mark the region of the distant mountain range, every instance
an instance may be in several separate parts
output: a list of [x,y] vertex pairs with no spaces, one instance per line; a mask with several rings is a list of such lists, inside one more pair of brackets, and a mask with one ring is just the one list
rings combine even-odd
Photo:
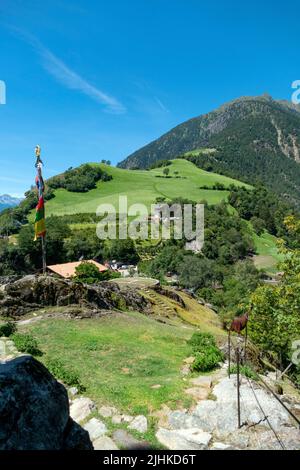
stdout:
[[12,197],[12,196],[5,194],[0,196],[0,212],[10,207],[14,207],[18,205],[22,200],[21,198]]
[[274,191],[300,207],[300,107],[286,101],[273,100],[268,94],[260,97],[245,97],[232,101],[209,113],[184,122],[159,138],[129,156],[117,166],[124,168],[149,168],[155,161],[182,156],[192,161],[202,168],[227,175],[253,184],[260,181]]

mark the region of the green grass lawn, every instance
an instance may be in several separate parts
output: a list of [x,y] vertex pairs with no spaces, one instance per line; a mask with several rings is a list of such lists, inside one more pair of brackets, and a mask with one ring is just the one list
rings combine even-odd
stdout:
[[[200,186],[213,186],[216,182],[223,183],[226,187],[231,184],[248,186],[239,181],[220,175],[213,173],[207,172],[198,168],[192,163],[182,159],[172,160],[172,164],[168,166],[171,178],[162,178],[163,172],[163,168],[155,169],[150,171],[140,170],[126,170],[101,164],[99,164],[105,171],[113,176],[113,180],[106,182],[98,182],[97,188],[86,193],[79,193],[69,192],[63,189],[55,190],[56,197],[46,203],[46,210],[47,215],[58,215],[90,212],[95,213],[98,205],[105,203],[113,204],[118,210],[118,199],[119,195],[126,195],[128,198],[128,204],[141,203],[145,204],[149,208],[154,203],[157,197],[163,197],[170,199],[177,197],[187,198],[196,201],[206,199],[209,204],[214,204],[227,199],[228,195],[227,191],[200,190]],[[175,172],[177,172],[181,178],[175,178]]]
[[[180,326],[173,326],[160,323],[142,314],[130,312],[110,314],[105,317],[97,319],[88,319],[75,321],[61,318],[40,320],[39,322],[20,327],[20,331],[30,332],[37,339],[44,354],[39,360],[45,361],[49,358],[59,358],[66,368],[70,368],[79,374],[80,379],[86,387],[85,394],[93,399],[99,404],[109,404],[114,405],[122,411],[134,414],[143,413],[147,414],[158,409],[165,403],[172,407],[187,404],[189,400],[182,391],[186,385],[180,373],[183,360],[191,354],[185,341],[191,336],[193,330],[184,328]],[[154,389],[150,387],[160,384],[162,388]]]
[[278,263],[283,260],[283,256],[278,252],[277,243],[277,238],[267,232],[265,232],[259,236],[253,232],[252,236],[254,241],[257,254],[254,258],[254,263],[258,269],[264,269],[270,274],[274,273],[278,271],[277,266]]

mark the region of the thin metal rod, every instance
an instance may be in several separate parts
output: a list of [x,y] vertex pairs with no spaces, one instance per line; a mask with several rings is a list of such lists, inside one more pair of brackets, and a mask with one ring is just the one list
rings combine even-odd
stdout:
[[279,380],[281,379],[283,375],[285,375],[288,371],[293,365],[292,361],[283,372],[279,375],[278,380]]
[[277,400],[285,409],[294,419],[298,424],[300,429],[300,421],[290,410],[280,399],[268,384],[259,376],[259,378],[262,383],[272,394]]
[[240,355],[239,346],[238,346],[236,351],[237,367],[237,402],[238,420],[238,429],[242,428],[241,427],[241,419],[240,400]]
[[276,432],[270,421],[268,417],[265,413],[259,401],[256,393],[250,379],[246,376],[246,378],[255,398],[256,401],[261,411],[264,416],[264,418],[268,424],[271,430],[274,434],[276,438],[283,450],[285,450],[285,448],[284,444],[277,433]]
[[231,365],[231,334],[229,329],[228,334],[228,376],[230,379],[231,375],[230,371]]
[[246,322],[245,335],[244,350],[244,363],[246,363],[247,357],[247,345],[248,329],[247,324]]

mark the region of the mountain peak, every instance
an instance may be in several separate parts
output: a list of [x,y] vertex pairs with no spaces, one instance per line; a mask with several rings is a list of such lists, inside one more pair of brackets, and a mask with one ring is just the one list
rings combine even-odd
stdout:
[[20,198],[14,197],[8,194],[2,194],[4,195],[0,195],[0,212],[4,210],[5,209],[16,206],[23,200]]
[[207,148],[213,148],[218,150],[213,156],[207,152],[198,159],[198,164],[204,168],[208,167],[217,172],[252,183],[260,180],[276,192],[300,204],[300,107],[283,100],[276,100],[266,93],[260,96],[244,96],[233,100],[206,114],[195,117],[177,126],[156,140],[130,155],[117,166],[124,168],[147,168],[158,160],[172,159],[190,152]]

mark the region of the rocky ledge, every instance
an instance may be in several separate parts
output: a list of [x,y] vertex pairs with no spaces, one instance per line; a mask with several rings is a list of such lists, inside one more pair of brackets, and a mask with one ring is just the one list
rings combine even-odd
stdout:
[[116,283],[112,282],[103,282],[93,285],[89,285],[78,283],[48,275],[47,276],[29,275],[17,280],[8,280],[8,282],[0,285],[0,315],[15,318],[37,309],[48,306],[66,306],[75,305],[80,307],[84,310],[89,311],[91,316],[98,313],[102,310],[125,309],[129,309],[146,312],[150,309],[150,305],[147,300],[134,289],[120,289]]

